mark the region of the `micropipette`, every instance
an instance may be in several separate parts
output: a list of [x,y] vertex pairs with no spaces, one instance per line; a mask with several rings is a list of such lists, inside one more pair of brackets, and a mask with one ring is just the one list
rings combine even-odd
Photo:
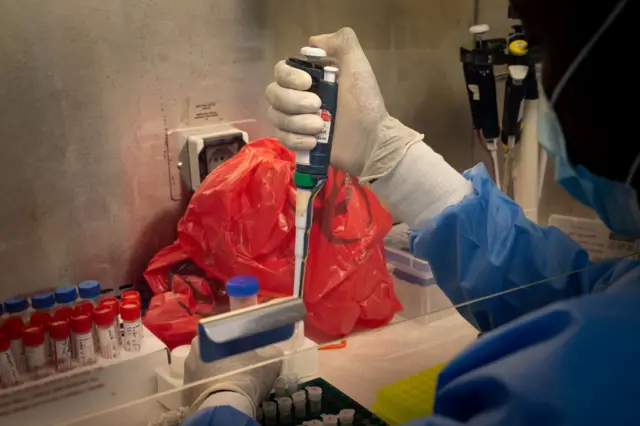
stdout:
[[522,121],[524,114],[525,86],[525,79],[529,73],[530,69],[527,63],[528,44],[524,39],[518,38],[510,43],[509,50],[511,57],[515,59],[514,64],[508,66],[508,76],[505,89],[503,116],[501,139],[505,149],[505,165],[504,178],[501,189],[507,193],[509,185],[513,180],[513,151],[520,138],[521,132]]
[[295,266],[293,292],[292,296],[273,300],[262,304],[203,319],[198,323],[198,334],[201,361],[211,362],[233,355],[262,347],[289,339],[294,335],[296,325],[306,317],[306,309],[303,300],[303,290],[305,266],[308,253],[309,233],[311,228],[313,202],[327,178],[337,109],[338,83],[336,83],[338,68],[320,65],[319,61],[327,56],[325,51],[316,47],[303,47],[300,53],[309,60],[290,58],[285,62],[290,66],[310,74],[312,85],[309,91],[317,94],[321,100],[321,108],[317,113],[324,122],[324,129],[316,137],[317,145],[309,152],[297,152],[294,176],[294,183],[297,187],[295,221],[296,228],[295,247]]
[[486,142],[486,147],[490,154],[493,165],[495,181],[499,189],[501,184],[500,173],[497,151],[497,146],[500,135],[500,127],[496,94],[496,86],[493,66],[500,56],[499,53],[502,47],[503,39],[484,40],[484,36],[489,30],[489,25],[474,25],[469,30],[475,40],[474,49],[470,50],[463,47],[460,50],[460,58],[463,66],[463,70],[471,111],[473,126]]
[[327,56],[325,51],[319,48],[307,46],[301,49],[301,54],[307,57],[308,61],[295,58],[289,58],[286,63],[290,66],[308,73],[312,79],[312,86],[310,91],[315,93],[321,98],[321,107],[317,114],[321,117],[324,123],[324,128],[316,137],[317,145],[310,151],[296,151],[296,165],[294,175],[294,182],[297,188],[295,218],[296,233],[295,242],[295,269],[293,294],[303,300],[304,275],[308,253],[309,233],[311,228],[314,197],[318,194],[327,178],[337,109],[338,86],[337,79],[338,69],[332,66],[321,66],[318,62]]

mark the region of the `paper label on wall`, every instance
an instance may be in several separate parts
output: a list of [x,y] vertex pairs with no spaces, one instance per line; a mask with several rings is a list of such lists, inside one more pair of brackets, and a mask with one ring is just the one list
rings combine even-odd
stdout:
[[200,102],[193,104],[191,111],[190,117],[191,121],[196,122],[209,121],[219,117],[219,114],[216,107],[217,103],[212,101],[206,101],[204,102]]

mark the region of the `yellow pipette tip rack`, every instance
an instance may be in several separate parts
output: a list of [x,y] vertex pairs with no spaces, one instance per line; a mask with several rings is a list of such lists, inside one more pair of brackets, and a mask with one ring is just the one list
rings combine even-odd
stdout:
[[376,393],[376,400],[372,407],[372,411],[378,416],[391,425],[400,425],[422,417],[431,415],[433,412],[437,382],[440,371],[447,365],[443,363],[413,375],[381,388]]

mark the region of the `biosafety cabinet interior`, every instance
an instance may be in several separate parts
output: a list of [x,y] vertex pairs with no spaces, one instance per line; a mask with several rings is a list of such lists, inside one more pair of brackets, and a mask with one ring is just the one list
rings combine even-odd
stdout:
[[[461,171],[486,157],[470,140],[470,121],[458,53],[459,46],[469,41],[468,27],[474,22],[474,1],[464,0],[413,1],[409,0],[190,0],[178,2],[165,0],[101,1],[94,0],[22,1],[1,0],[0,37],[0,139],[3,143],[0,158],[0,268],[2,272],[0,297],[97,278],[105,288],[140,282],[149,258],[175,238],[176,226],[191,193],[181,176],[180,144],[167,135],[178,129],[235,122],[250,140],[274,134],[265,119],[267,107],[262,97],[276,61],[298,53],[310,35],[333,31],[343,26],[354,27],[371,62],[391,114],[425,134],[425,140]],[[500,33],[507,31],[506,0],[480,3],[478,18]],[[212,155],[200,160],[217,162],[235,149],[219,157]]]

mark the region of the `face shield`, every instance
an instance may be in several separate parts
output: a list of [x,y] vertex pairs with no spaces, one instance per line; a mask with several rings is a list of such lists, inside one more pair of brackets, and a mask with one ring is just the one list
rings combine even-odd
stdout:
[[554,89],[549,100],[542,89],[540,93],[538,128],[538,139],[555,167],[556,173],[555,180],[571,195],[584,204],[594,209],[610,230],[617,234],[628,237],[640,238],[640,211],[637,192],[629,183],[635,175],[640,164],[640,156],[636,158],[625,182],[617,182],[594,174],[581,165],[574,167],[567,154],[567,144],[563,130],[554,108],[568,82],[602,36],[615,21],[627,4],[629,0],[622,0],[616,6],[604,22],[572,62]]

